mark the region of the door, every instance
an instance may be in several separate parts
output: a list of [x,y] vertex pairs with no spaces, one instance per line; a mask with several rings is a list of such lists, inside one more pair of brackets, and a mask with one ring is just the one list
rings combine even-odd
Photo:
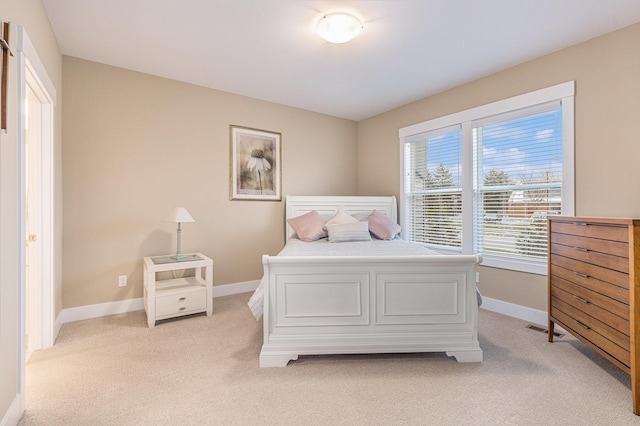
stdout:
[[42,349],[42,294],[43,290],[42,269],[42,247],[38,238],[42,233],[42,158],[41,154],[42,142],[42,105],[28,80],[26,88],[25,117],[25,232],[26,239],[25,262],[25,308],[26,354],[28,358],[33,351]]
[[19,296],[19,356],[20,368],[19,377],[20,413],[24,413],[25,401],[25,371],[28,352],[53,346],[56,334],[55,311],[55,277],[54,258],[54,114],[56,99],[56,90],[24,27],[17,26],[17,60],[18,138],[20,142],[19,161],[20,182],[19,187],[20,200],[18,209],[20,239],[25,243],[20,247],[19,258],[20,289]]

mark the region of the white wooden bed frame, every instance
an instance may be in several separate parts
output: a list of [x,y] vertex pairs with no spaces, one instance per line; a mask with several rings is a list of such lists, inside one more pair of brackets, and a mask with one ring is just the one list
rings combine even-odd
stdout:
[[[260,367],[283,367],[300,355],[432,352],[444,352],[462,362],[480,362],[484,357],[477,338],[478,307],[475,279],[476,266],[482,259],[480,255],[430,255],[383,257],[289,256],[285,257],[264,255],[264,340],[260,357]],[[396,197],[290,196],[286,200],[286,218],[295,217],[316,209],[322,215],[332,216],[339,209],[351,214],[369,212],[375,209],[383,211],[393,220],[397,221]],[[286,224],[287,240],[294,231]]]

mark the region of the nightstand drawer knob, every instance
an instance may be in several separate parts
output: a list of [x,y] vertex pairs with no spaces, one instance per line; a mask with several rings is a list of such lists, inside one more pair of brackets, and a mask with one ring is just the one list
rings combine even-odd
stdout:
[[180,307],[179,310],[182,311],[186,309],[186,307]]
[[178,300],[181,302],[187,299],[185,298],[187,297],[180,297]]

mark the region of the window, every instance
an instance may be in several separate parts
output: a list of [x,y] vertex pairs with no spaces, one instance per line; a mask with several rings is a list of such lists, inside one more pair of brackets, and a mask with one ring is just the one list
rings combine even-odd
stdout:
[[405,182],[408,228],[411,232],[410,240],[443,248],[453,248],[460,249],[462,245],[461,234],[462,229],[461,214],[462,186],[460,178],[462,173],[461,132],[459,125],[453,128],[437,130],[411,139],[405,146],[406,170],[411,170]]
[[482,253],[485,265],[541,274],[546,274],[547,238],[547,216],[555,214],[574,215],[573,162],[573,105],[574,83],[570,82],[401,129],[403,187],[401,205],[401,221],[405,239],[424,244],[439,251],[453,253]]

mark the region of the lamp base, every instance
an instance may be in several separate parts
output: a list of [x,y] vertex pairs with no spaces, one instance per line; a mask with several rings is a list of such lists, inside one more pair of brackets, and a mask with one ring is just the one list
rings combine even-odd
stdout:
[[190,256],[179,254],[171,256],[170,257],[171,259],[176,260],[183,260],[188,258]]

